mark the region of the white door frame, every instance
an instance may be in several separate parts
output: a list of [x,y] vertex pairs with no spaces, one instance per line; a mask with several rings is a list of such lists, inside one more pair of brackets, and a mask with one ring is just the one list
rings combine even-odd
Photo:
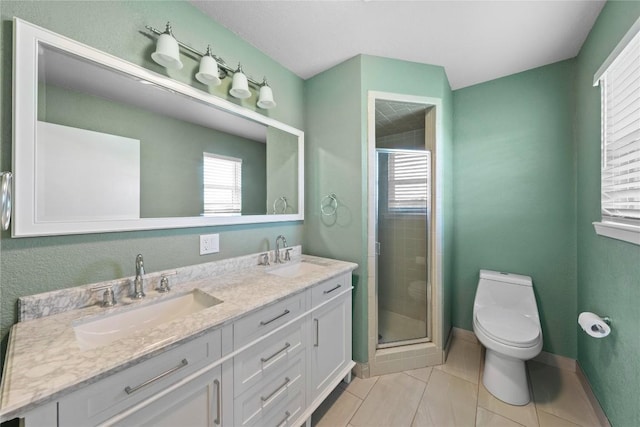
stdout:
[[[444,175],[442,153],[443,136],[442,131],[442,99],[376,91],[368,91],[367,154],[368,180],[368,231],[367,235],[368,269],[368,370],[365,366],[361,371],[364,377],[433,365],[442,363],[444,345],[443,326],[443,294],[442,290],[443,276],[443,179]],[[432,155],[432,162],[434,170],[433,189],[433,211],[431,229],[431,246],[429,252],[430,261],[431,303],[429,307],[432,325],[431,332],[432,342],[391,348],[378,349],[378,302],[376,288],[376,254],[375,250],[376,236],[376,171],[375,106],[376,100],[385,100],[421,104],[435,108],[435,145]],[[405,356],[401,351],[406,349]]]

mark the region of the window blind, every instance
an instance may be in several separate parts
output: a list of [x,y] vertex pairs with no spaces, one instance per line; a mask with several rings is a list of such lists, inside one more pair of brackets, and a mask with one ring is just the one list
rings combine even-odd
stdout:
[[204,214],[232,214],[241,212],[241,179],[242,159],[218,155],[204,152],[203,157],[204,204]]
[[604,72],[600,80],[602,95],[602,169],[601,173],[602,209],[603,218],[636,224],[640,222],[640,33],[637,33]]
[[429,199],[430,191],[428,178],[430,175],[430,152],[409,153],[390,153],[388,159],[388,208],[392,211],[425,211],[429,205]]

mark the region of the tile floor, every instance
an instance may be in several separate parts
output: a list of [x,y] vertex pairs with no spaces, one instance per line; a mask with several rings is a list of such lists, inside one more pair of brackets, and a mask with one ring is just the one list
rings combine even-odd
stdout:
[[583,426],[600,426],[598,419],[576,374],[535,362],[527,362],[533,399],[527,406],[514,406],[506,404],[491,395],[482,384],[481,375],[483,360],[483,352],[479,343],[454,338],[446,364],[442,365],[364,379],[354,378],[350,384],[341,383],[315,412],[312,417],[312,426],[323,427],[351,427],[374,426],[405,427],[486,426],[513,427],[523,426],[556,427]]

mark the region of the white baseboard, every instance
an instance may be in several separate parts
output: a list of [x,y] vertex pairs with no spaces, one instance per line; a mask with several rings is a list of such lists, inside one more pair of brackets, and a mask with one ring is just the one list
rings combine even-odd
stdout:
[[563,356],[557,355],[543,351],[537,356],[533,360],[541,363],[561,369],[566,370],[573,372],[577,372],[576,367],[577,365],[576,360]]
[[479,342],[474,332],[459,328],[455,327],[452,328],[452,333],[453,337],[461,339],[477,344],[479,344]]
[[595,395],[586,376],[578,363],[576,361],[576,369],[575,371],[582,386],[597,416],[601,426],[606,427],[611,427],[611,426],[607,417]]
[[353,375],[357,376],[356,377],[365,379],[370,377],[370,372],[369,363],[355,362],[356,363],[352,371]]

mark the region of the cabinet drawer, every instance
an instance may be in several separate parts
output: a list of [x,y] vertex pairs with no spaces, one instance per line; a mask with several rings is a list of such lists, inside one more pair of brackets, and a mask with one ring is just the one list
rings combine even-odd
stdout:
[[300,423],[294,424],[306,408],[305,401],[305,395],[302,387],[298,392],[292,393],[292,398],[283,405],[274,408],[267,413],[265,413],[264,421],[261,422],[261,426],[268,427],[279,427],[292,426]]
[[139,402],[163,390],[180,379],[219,358],[221,354],[221,333],[219,329],[204,336],[186,343],[108,377],[75,392],[60,400],[59,405],[59,423],[60,427],[83,425],[91,425],[99,423],[113,416]]
[[236,425],[248,426],[257,425],[262,426],[265,419],[275,416],[273,411],[276,411],[292,399],[299,393],[304,393],[305,352],[303,351],[298,354],[294,360],[290,362],[289,366],[278,374],[270,376],[268,380],[263,381],[257,384],[242,395],[236,398],[234,402],[234,420]]
[[270,338],[259,343],[244,351],[239,355],[234,358],[234,395],[238,396],[251,387],[273,373],[288,365],[291,361],[303,348],[304,323],[301,318],[300,320],[280,331]]
[[312,295],[311,299],[312,301],[312,306],[314,307],[328,300],[345,291],[346,289],[351,287],[351,282],[347,279],[351,278],[347,274],[343,274],[314,286],[311,291]]
[[263,336],[267,333],[279,327],[301,314],[304,310],[304,292],[281,301],[266,307],[241,319],[234,323],[234,349],[237,349],[246,344]]

